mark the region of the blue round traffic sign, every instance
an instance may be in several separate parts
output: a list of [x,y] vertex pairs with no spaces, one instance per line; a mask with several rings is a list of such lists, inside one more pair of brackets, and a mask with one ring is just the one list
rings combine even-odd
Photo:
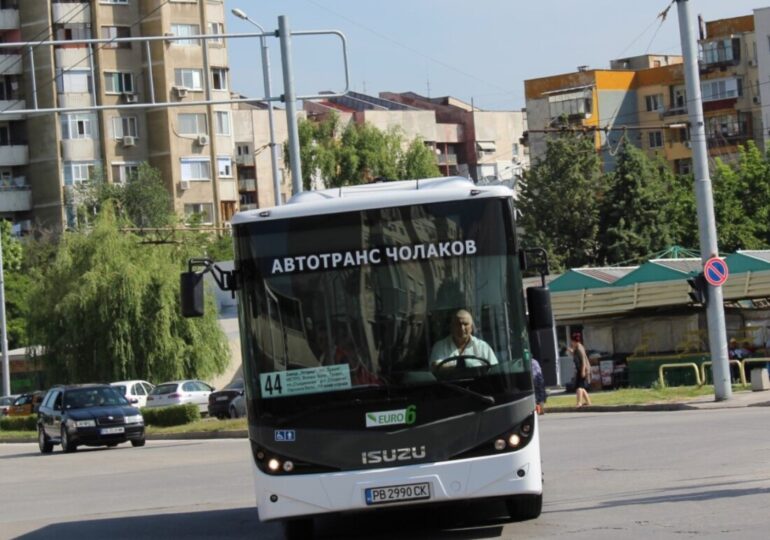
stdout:
[[704,269],[704,278],[713,286],[720,286],[725,283],[729,275],[728,267],[725,261],[718,257],[712,257],[705,262]]

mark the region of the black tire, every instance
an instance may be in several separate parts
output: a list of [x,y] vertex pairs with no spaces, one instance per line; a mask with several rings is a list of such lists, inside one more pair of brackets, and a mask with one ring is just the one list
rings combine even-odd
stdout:
[[144,437],[140,439],[133,439],[132,438],[131,443],[133,447],[140,447],[145,446],[146,441]]
[[62,425],[61,432],[61,445],[63,453],[71,453],[77,451],[77,445],[73,444],[72,443],[69,438],[66,428]]
[[506,506],[511,519],[514,521],[523,521],[537,518],[541,514],[542,508],[542,494],[538,495],[521,495],[509,497],[505,500]]
[[229,416],[231,419],[235,419],[239,418],[239,415],[237,409],[233,406],[231,405],[229,408]]
[[297,519],[291,519],[283,522],[284,536],[285,540],[305,540],[314,538],[314,523],[312,518],[299,518]]
[[53,448],[53,444],[48,438],[45,434],[44,430],[42,426],[38,426],[38,440],[40,452],[43,454],[47,454],[52,452]]

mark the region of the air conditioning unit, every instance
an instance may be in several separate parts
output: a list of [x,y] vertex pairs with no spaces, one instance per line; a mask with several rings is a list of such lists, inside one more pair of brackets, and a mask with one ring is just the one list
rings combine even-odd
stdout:
[[136,145],[136,138],[133,136],[123,136],[122,141],[123,146],[127,147],[131,147]]
[[748,66],[751,67],[756,67],[757,65],[757,61],[752,59],[748,61]]
[[759,96],[754,96],[753,99],[753,103],[758,104],[760,103],[760,99]]
[[129,93],[125,93],[124,92],[123,97],[126,103],[137,103],[138,101],[138,96],[135,94]]
[[201,146],[204,146],[209,144],[209,136],[204,134],[200,135],[198,135],[197,140],[197,144]]
[[188,93],[188,89],[184,87],[181,87],[177,86],[173,88],[178,98],[182,98],[186,97]]
[[686,148],[691,148],[691,141],[684,141],[683,143]]
[[180,190],[188,190],[190,187],[190,181],[188,180],[182,180],[179,182],[179,186]]

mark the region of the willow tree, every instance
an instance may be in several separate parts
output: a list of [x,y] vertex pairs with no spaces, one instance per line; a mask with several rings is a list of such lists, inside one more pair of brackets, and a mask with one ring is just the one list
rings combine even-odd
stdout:
[[229,350],[226,338],[218,324],[212,298],[207,297],[207,315],[200,319],[183,319],[179,307],[179,273],[183,266],[183,255],[177,247],[142,243],[135,236],[120,232],[113,211],[102,209],[90,231],[67,233],[63,236],[54,259],[49,265],[38,269],[30,295],[29,334],[32,342],[44,347],[43,361],[51,382],[85,382],[139,378],[158,381],[192,377],[206,378],[223,371],[229,361]]

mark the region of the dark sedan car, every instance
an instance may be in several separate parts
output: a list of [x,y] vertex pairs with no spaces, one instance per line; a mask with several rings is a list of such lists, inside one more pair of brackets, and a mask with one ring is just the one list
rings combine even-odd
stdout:
[[131,405],[116,388],[106,384],[89,384],[87,385],[55,386],[47,392],[38,412],[38,440],[41,453],[51,453],[54,444],[60,444],[64,452],[74,452],[79,445],[92,446],[112,446],[129,441],[134,447],[146,444],[143,418],[139,410]]
[[230,404],[235,397],[243,394],[244,390],[244,383],[242,379],[236,379],[220,390],[211,393],[208,398],[208,412],[211,417],[216,417],[222,419],[229,417],[230,412],[229,408]]

